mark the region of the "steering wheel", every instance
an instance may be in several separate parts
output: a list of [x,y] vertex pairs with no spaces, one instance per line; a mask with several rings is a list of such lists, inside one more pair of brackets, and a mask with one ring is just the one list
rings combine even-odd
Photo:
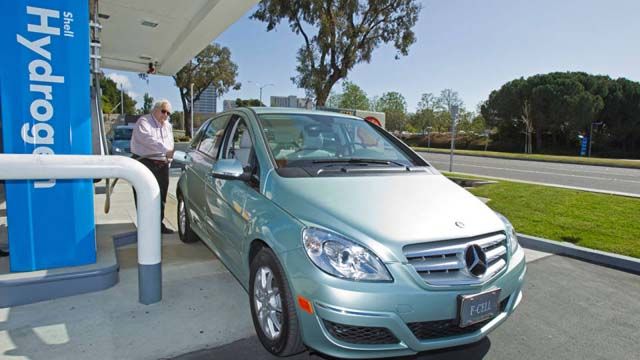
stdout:
[[285,149],[289,149],[299,147],[297,146],[299,145],[294,142],[289,142],[287,143],[278,143],[272,150],[274,154],[276,154]]

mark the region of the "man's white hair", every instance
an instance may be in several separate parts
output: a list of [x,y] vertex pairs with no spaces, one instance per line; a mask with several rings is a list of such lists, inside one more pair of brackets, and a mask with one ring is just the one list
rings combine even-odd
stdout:
[[172,108],[171,103],[166,99],[161,99],[155,103],[153,107],[153,111],[161,110],[163,106],[167,105],[170,108]]

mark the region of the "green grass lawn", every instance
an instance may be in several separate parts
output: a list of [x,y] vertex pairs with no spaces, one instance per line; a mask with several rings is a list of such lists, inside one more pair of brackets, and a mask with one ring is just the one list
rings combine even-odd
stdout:
[[[585,157],[536,154],[513,153],[489,151],[469,150],[455,150],[455,154],[462,155],[492,157],[511,159],[530,160],[578,164],[610,166],[636,168],[640,168],[640,160],[632,160]],[[439,153],[450,153],[449,149],[414,147],[412,148],[416,151],[421,151]]]
[[535,185],[501,181],[495,184],[484,185],[470,190],[473,194],[491,199],[488,206],[509,218],[518,232],[554,240],[570,242],[580,246],[640,258],[640,199]]

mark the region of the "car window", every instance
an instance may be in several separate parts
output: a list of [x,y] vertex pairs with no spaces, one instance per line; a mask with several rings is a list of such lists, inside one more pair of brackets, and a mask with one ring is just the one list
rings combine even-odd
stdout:
[[132,135],[133,131],[133,128],[115,128],[113,134],[113,139],[116,140],[131,140]]
[[224,116],[217,118],[213,119],[210,124],[205,130],[199,145],[198,148],[199,151],[214,159],[217,157],[221,142],[223,138],[224,132],[230,118],[229,116]]
[[194,150],[199,144],[207,128],[211,121],[212,120],[209,120],[202,124],[193,136],[190,146]]
[[268,143],[268,147],[279,167],[297,166],[334,160],[345,161],[351,159],[365,159],[396,162],[406,165],[414,165],[410,157],[372,125],[362,120],[339,116],[308,114],[261,114],[259,118]]
[[236,123],[234,132],[229,142],[224,158],[231,159],[235,159],[239,160],[245,169],[253,168],[255,161],[252,159],[256,156],[253,151],[253,142],[246,123],[242,118]]

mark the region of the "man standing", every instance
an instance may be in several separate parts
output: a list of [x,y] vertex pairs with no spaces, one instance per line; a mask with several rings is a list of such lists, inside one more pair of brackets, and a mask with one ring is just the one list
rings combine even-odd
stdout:
[[134,159],[138,159],[143,164],[150,169],[159,184],[161,197],[161,232],[164,234],[170,234],[174,232],[163,224],[165,204],[168,190],[169,180],[169,169],[174,151],[174,141],[172,129],[169,119],[172,110],[171,105],[168,100],[161,100],[156,102],[152,110],[151,114],[141,116],[136,123],[133,132],[131,140],[131,150]]

